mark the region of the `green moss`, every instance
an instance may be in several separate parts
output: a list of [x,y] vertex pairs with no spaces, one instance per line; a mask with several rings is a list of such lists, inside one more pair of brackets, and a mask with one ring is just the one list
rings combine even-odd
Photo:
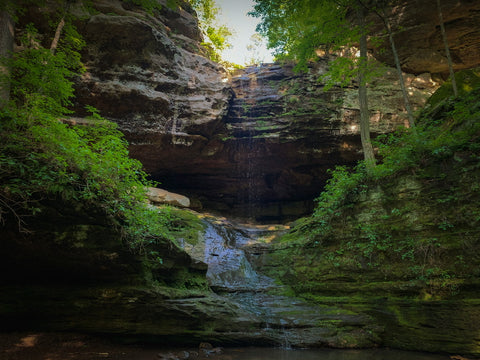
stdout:
[[[476,68],[478,69],[473,69],[460,71],[455,74],[455,79],[458,87],[459,97],[464,96],[480,86],[480,69]],[[453,95],[453,89],[452,85],[451,80],[448,80],[431,96],[427,103],[429,106],[434,107]]]
[[189,210],[176,208],[171,208],[170,210],[172,218],[171,225],[171,229],[173,236],[177,239],[182,239],[188,243],[194,245],[198,243],[200,235],[205,229],[206,225],[204,221],[202,221],[202,216],[199,214]]
[[[372,334],[383,334],[379,341],[384,345],[417,350],[460,352],[478,354],[479,342],[474,320],[480,314],[478,278],[480,274],[480,185],[480,158],[477,153],[480,148],[480,108],[478,104],[479,88],[472,90],[465,96],[449,102],[444,111],[424,112],[416,134],[407,132],[384,142],[382,146],[383,162],[370,176],[360,167],[354,170],[340,169],[333,173],[333,178],[320,198],[320,205],[313,216],[301,219],[292,225],[292,229],[273,244],[275,251],[266,256],[264,269],[267,274],[278,279],[292,290],[294,294],[320,306],[333,305],[344,314],[354,313],[372,316],[380,327],[385,325],[385,332],[377,329]],[[340,327],[335,343],[358,344],[351,328]]]

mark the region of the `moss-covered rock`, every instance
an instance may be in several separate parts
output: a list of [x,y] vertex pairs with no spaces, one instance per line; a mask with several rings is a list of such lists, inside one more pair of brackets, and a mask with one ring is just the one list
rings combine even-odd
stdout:
[[[478,125],[479,115],[477,99],[479,89],[454,102],[444,103],[444,112],[426,113],[429,118],[414,141],[401,143],[394,146],[411,146],[411,159],[402,159],[397,153],[395,161],[404,161],[403,169],[396,163],[394,174],[368,178],[345,192],[342,201],[331,208],[298,222],[291,232],[275,244],[275,251],[264,253],[263,270],[292,288],[294,293],[320,305],[335,303],[342,308],[372,316],[378,326],[379,344],[398,348],[457,353],[480,354],[480,345],[478,340],[480,305],[479,291],[480,259],[478,255],[480,247],[480,161],[478,140],[480,132]],[[388,158],[380,171],[384,171],[392,158]]]
[[[159,237],[149,245],[148,251],[136,253],[123,241],[121,224],[107,217],[100,207],[82,205],[73,201],[68,204],[60,200],[41,201],[41,212],[28,220],[28,232],[18,232],[18,225],[9,218],[0,228],[0,246],[2,257],[0,264],[0,322],[2,331],[25,330],[76,331],[150,339],[160,341],[195,342],[214,339],[215,328],[223,328],[237,315],[236,307],[220,299],[209,291],[205,276],[207,266],[195,261],[171,240]],[[171,210],[171,232],[180,235],[191,236],[195,224],[191,214],[181,210]]]

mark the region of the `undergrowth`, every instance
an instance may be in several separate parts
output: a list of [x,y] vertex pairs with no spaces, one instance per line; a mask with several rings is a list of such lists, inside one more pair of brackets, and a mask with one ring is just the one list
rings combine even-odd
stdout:
[[317,199],[317,205],[312,217],[311,230],[312,234],[322,233],[328,230],[331,219],[345,209],[358,194],[365,193],[372,184],[379,183],[402,174],[411,174],[420,178],[428,176],[427,165],[433,163],[443,161],[454,156],[460,152],[467,152],[476,157],[480,149],[480,103],[478,99],[480,95],[480,87],[471,90],[461,101],[451,99],[442,104],[444,111],[439,118],[431,119],[428,107],[421,115],[418,120],[418,125],[415,131],[407,128],[402,128],[393,133],[379,136],[375,142],[381,161],[375,168],[367,173],[362,160],[354,169],[339,165],[335,169],[328,171],[332,174],[323,191]]
[[479,249],[478,233],[480,214],[477,204],[480,194],[478,183],[480,164],[480,85],[456,99],[448,98],[426,107],[418,118],[415,131],[403,128],[393,133],[378,137],[375,144],[380,160],[374,169],[367,172],[362,161],[354,168],[339,166],[330,171],[331,177],[319,197],[313,214],[296,222],[291,231],[280,240],[283,253],[293,265],[296,292],[301,292],[324,288],[322,284],[338,277],[350,277],[364,281],[413,281],[424,289],[425,293],[437,296],[457,295],[465,279],[476,280],[478,258],[474,255]]

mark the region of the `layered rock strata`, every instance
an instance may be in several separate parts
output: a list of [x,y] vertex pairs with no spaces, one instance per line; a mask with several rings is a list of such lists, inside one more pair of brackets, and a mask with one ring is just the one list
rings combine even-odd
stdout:
[[[265,65],[247,68],[233,75],[231,82],[235,96],[231,101],[228,113],[212,138],[201,143],[193,143],[188,147],[168,147],[175,155],[170,157],[169,163],[151,170],[166,186],[197,197],[207,208],[219,210],[229,215],[261,221],[283,221],[296,218],[311,211],[314,199],[320,192],[329,176],[327,170],[337,165],[353,164],[362,157],[359,130],[359,111],[355,85],[342,89],[337,87],[324,92],[324,84],[317,79],[327,71],[327,61],[320,61],[306,74],[298,74],[293,71],[293,65]],[[370,94],[372,115],[371,119],[373,136],[391,131],[407,124],[403,101],[395,71],[386,70],[383,76],[372,83]],[[427,73],[417,77],[406,74],[406,82],[415,108],[421,107],[427,97],[437,86]],[[162,152],[169,152],[166,144]]]
[[[300,299],[267,294],[273,285],[270,279],[268,288],[263,288],[267,278],[255,272],[245,255],[240,260],[235,256],[243,252],[235,241],[234,229],[228,235],[224,221],[218,233],[212,234],[213,221],[193,237],[183,238],[179,235],[177,241],[191,252],[191,257],[175,243],[159,237],[150,249],[161,255],[162,261],[148,255],[131,253],[122,241],[120,224],[113,224],[105,218],[100,209],[73,202],[68,205],[58,200],[41,202],[42,213],[29,223],[29,233],[19,233],[15,222],[7,218],[7,225],[0,227],[2,261],[0,263],[0,328],[1,332],[26,331],[81,332],[131,341],[144,341],[169,345],[195,345],[207,341],[215,344],[317,346],[342,347],[353,338],[352,346],[372,346],[376,344],[376,334],[369,333],[376,328],[369,317],[335,307],[319,308]],[[218,295],[207,288],[207,277],[217,290],[232,292],[225,296]],[[225,256],[228,251],[234,256]],[[262,276],[263,282],[256,281]]]
[[[153,17],[135,6],[116,0],[103,0],[92,3],[96,12],[78,21],[77,26],[88,44],[82,55],[87,71],[77,84],[75,110],[77,116],[86,116],[85,104],[94,106],[108,119],[117,122],[130,144],[131,155],[141,161],[147,170],[165,189],[190,196],[193,206],[259,221],[286,221],[308,213],[312,208],[313,200],[320,192],[328,176],[326,170],[336,165],[353,163],[362,157],[359,135],[355,84],[345,89],[335,88],[326,93],[317,78],[326,71],[327,64],[322,60],[305,75],[294,74],[291,66],[271,65],[249,68],[234,75],[230,83],[225,69],[204,57],[200,44],[202,39],[195,16],[186,3],[174,10],[165,5]],[[392,70],[371,85],[372,130],[374,134],[389,132],[406,123],[397,78]],[[436,85],[426,73],[418,77],[407,76],[407,84],[415,106],[421,106]]]
[[[246,69],[234,75],[230,83],[225,69],[205,58],[201,45],[202,38],[195,15],[187,3],[173,10],[164,2],[161,10],[152,17],[137,6],[117,0],[93,1],[94,13],[86,14],[84,10],[75,9],[87,16],[76,23],[87,43],[83,56],[87,71],[77,85],[76,111],[78,116],[86,115],[84,107],[87,103],[98,108],[103,116],[119,124],[131,145],[131,155],[141,160],[146,169],[163,188],[190,196],[193,206],[260,221],[286,221],[308,213],[312,208],[312,201],[320,192],[329,176],[325,171],[335,165],[350,164],[362,158],[359,134],[355,83],[345,89],[335,88],[326,93],[317,78],[326,71],[327,64],[322,60],[303,75],[293,73],[290,66],[281,67],[274,65]],[[421,3],[405,0],[398,1],[390,11],[395,15],[395,37],[403,68],[419,76],[406,75],[408,91],[415,107],[420,107],[436,86],[428,72],[445,74],[446,66],[434,2]],[[479,11],[477,2],[441,0],[447,31],[456,69],[478,66],[478,30],[475,25]],[[395,71],[389,70],[371,84],[372,134],[385,133],[405,124],[404,108]],[[371,43],[376,58],[393,65],[388,44],[381,45],[388,51],[383,53]],[[40,19],[33,10],[25,16],[31,20]]]
[[[448,65],[445,48],[440,29],[440,21],[436,1],[399,0],[378,13],[389,15],[396,45],[401,65],[404,71],[416,74],[427,72],[434,74],[439,74],[446,78],[448,74]],[[480,55],[480,30],[478,26],[480,19],[480,3],[475,0],[440,0],[447,40],[452,58],[455,71],[472,68],[478,66]],[[368,22],[374,26],[374,30],[383,41],[371,44],[376,58],[394,67],[394,59],[382,19],[372,11],[369,15]]]

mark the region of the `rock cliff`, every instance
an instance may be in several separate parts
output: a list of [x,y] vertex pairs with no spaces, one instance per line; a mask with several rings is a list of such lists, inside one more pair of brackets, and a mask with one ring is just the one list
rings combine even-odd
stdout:
[[[422,141],[408,146],[414,149],[403,161],[408,162],[417,157],[402,170],[375,180],[366,180],[353,190],[345,190],[349,186],[339,187],[330,199],[329,215],[325,212],[320,216],[299,220],[291,232],[273,246],[251,249],[258,254],[257,263],[268,275],[278,277],[293,288],[295,293],[320,305],[336,304],[352,311],[370,315],[383,330],[378,333],[384,345],[398,348],[467,353],[478,355],[480,351],[478,336],[480,313],[478,270],[479,259],[480,221],[478,206],[479,191],[478,120],[480,116],[477,104],[480,90],[476,73],[476,90],[466,93],[455,103],[450,102],[430,103],[432,111],[422,119],[432,125],[422,135]],[[341,201],[332,199],[342,189],[348,193]]]
[[[328,68],[325,60],[314,65],[307,74],[298,74],[293,71],[293,65],[276,65],[272,64],[247,68],[234,74],[231,81],[234,97],[230,104],[229,110],[213,137],[198,151],[192,146],[193,153],[183,152],[174,157],[176,167],[159,168],[154,172],[169,187],[197,196],[207,208],[220,210],[227,214],[260,221],[283,221],[296,218],[311,211],[314,199],[320,192],[329,176],[326,169],[342,164],[352,164],[362,157],[359,130],[359,111],[355,84],[346,88],[334,88],[326,92],[323,83],[317,80]],[[381,77],[372,83],[370,94],[372,117],[371,131],[374,136],[392,131],[407,124],[403,102],[395,72],[388,68]],[[406,74],[407,87],[416,110],[420,108],[437,85],[427,73],[417,77]]]
[[[402,69],[407,72],[418,74],[426,72],[448,76],[448,65],[440,29],[440,22],[437,9],[436,0],[397,0],[386,11],[392,18],[391,22]],[[478,26],[480,19],[480,3],[475,0],[440,0],[447,38],[451,54],[455,71],[476,67],[480,56],[480,30]],[[382,20],[372,12],[369,16],[369,22],[374,25],[374,30],[383,41],[376,45],[371,44],[376,58],[394,67],[393,56],[389,44],[388,38],[385,34]]]
[[[350,164],[361,158],[355,84],[348,88],[323,92],[323,85],[316,80],[328,65],[322,60],[305,75],[294,74],[291,66],[268,65],[257,68],[247,68],[230,78],[223,68],[202,56],[201,37],[194,14],[185,3],[176,11],[164,6],[156,17],[150,16],[137,7],[115,0],[103,0],[92,3],[97,12],[78,25],[88,44],[83,57],[88,70],[77,85],[76,115],[85,115],[84,105],[89,104],[98,108],[103,116],[118,123],[130,142],[131,155],[141,161],[149,173],[165,188],[191,197],[193,206],[260,221],[283,221],[296,218],[312,210],[312,201],[320,192],[328,176],[326,170],[337,164]],[[437,23],[431,10],[428,17],[419,17],[412,9],[417,7],[405,1],[393,9],[403,15],[398,17],[405,36],[397,35],[401,53],[405,69],[421,75],[406,75],[407,86],[415,107],[421,107],[437,85],[427,72],[443,72],[444,68],[433,68],[440,62],[430,54],[442,52],[424,37],[435,37]],[[405,123],[403,104],[394,71],[390,70],[371,84],[372,132],[376,134],[388,132]],[[465,29],[464,24],[475,20],[477,6],[472,2],[459,6],[444,1],[445,11],[454,48],[470,48],[462,54],[471,54],[477,46],[475,27],[464,36],[460,32],[451,30],[453,25]],[[466,67],[473,66],[475,55],[468,60],[458,60]],[[376,51],[376,56],[389,63],[389,56]],[[412,65],[414,58],[422,63]],[[428,57],[423,55],[427,48],[430,53]],[[452,5],[456,11],[447,11]]]
[[200,46],[202,39],[195,16],[186,4],[174,11],[164,3],[160,14],[154,18],[137,7],[127,6],[122,1],[95,1],[93,5],[98,13],[77,25],[88,45],[83,55],[87,70],[77,87],[77,111],[81,113],[83,105],[89,104],[98,108],[104,116],[118,123],[131,141],[133,153],[141,152],[148,168],[148,158],[156,155],[157,149],[150,154],[148,144],[164,141],[165,134],[172,145],[189,143],[210,136],[226,111],[231,92],[225,81],[227,74],[221,66],[210,61],[203,56]]
[[[256,311],[267,311],[259,305],[219,297],[207,289],[205,264],[194,259],[172,242],[159,238],[157,251],[162,254],[162,262],[135,255],[122,244],[119,224],[109,222],[97,208],[82,209],[82,204],[46,201],[44,212],[31,223],[34,233],[20,234],[11,218],[1,230],[1,263],[0,330],[41,329],[68,331],[72,330],[181,343],[216,342],[278,344],[282,326],[302,345],[302,330],[313,334],[308,345],[349,346],[371,346],[376,344],[436,351],[461,351],[479,354],[478,335],[478,271],[469,275],[465,260],[478,263],[478,219],[439,211],[439,204],[457,204],[459,209],[471,209],[471,199],[478,199],[478,160],[457,152],[453,158],[431,167],[435,175],[410,182],[408,177],[375,187],[363,194],[337,223],[331,238],[325,239],[325,247],[278,244],[274,252],[268,246],[245,247],[246,258],[256,259],[256,267],[283,281],[312,303],[296,303],[294,315],[287,306],[275,309],[273,316],[274,332]],[[187,5],[173,11],[165,5],[155,18],[133,5],[115,0],[94,0],[95,13],[79,19],[77,25],[88,44],[83,54],[87,71],[77,83],[76,113],[85,116],[84,104],[96,106],[105,117],[118,123],[131,144],[131,152],[162,185],[192,197],[193,203],[234,215],[266,221],[291,219],[311,209],[311,200],[324,186],[326,169],[337,164],[350,164],[361,158],[358,131],[358,111],[355,102],[355,86],[325,92],[317,79],[327,65],[320,62],[306,75],[295,74],[289,66],[270,65],[246,69],[229,79],[223,68],[202,56],[201,39],[194,15]],[[372,86],[372,133],[385,133],[405,123],[402,104],[394,74],[390,72]],[[369,259],[371,246],[382,248],[383,229],[361,227],[371,218],[390,224],[393,235],[398,236],[399,251]],[[405,77],[417,107],[421,105],[436,86],[429,74]],[[416,275],[432,271],[431,288],[418,285]],[[353,246],[353,262],[339,253],[342,240]],[[455,23],[475,19],[476,2],[465,2],[473,15],[460,15]],[[450,175],[453,179],[441,196],[431,191],[433,182],[440,187]],[[455,272],[441,272],[440,266],[450,266],[465,278],[464,283],[448,277]],[[25,15],[25,20],[44,21],[35,5]],[[195,224],[193,242],[205,241],[205,229]],[[408,65],[412,72],[433,71],[433,61],[424,66]],[[450,198],[449,188],[465,189],[460,200]],[[470,36],[459,38],[456,47],[475,45]],[[409,254],[409,241],[422,245],[416,254]],[[467,166],[472,168],[472,178],[457,177]],[[419,236],[412,240],[405,235],[406,224]],[[259,292],[257,301],[272,301],[272,297]],[[411,260],[410,269],[401,268],[404,258]],[[430,263],[434,254],[440,254],[440,264]],[[377,261],[380,265],[372,270],[369,261]],[[446,233],[452,224],[459,232]],[[185,235],[177,235],[179,244]]]
[[[59,199],[40,202],[41,214],[28,221],[28,232],[19,232],[17,222],[8,216],[0,231],[1,237],[0,248],[3,255],[0,267],[2,274],[0,278],[0,315],[2,331],[24,330],[78,331],[138,337],[156,335],[164,335],[171,341],[186,341],[185,333],[189,332],[192,321],[207,324],[209,318],[215,322],[221,307],[220,301],[208,292],[205,277],[206,265],[196,261],[169,240],[157,238],[155,249],[162,257],[161,263],[147,254],[134,254],[122,240],[121,224],[113,222],[107,217],[100,207],[86,206],[74,201],[66,203]],[[225,310],[231,315],[235,313],[235,308],[226,304]],[[203,337],[201,329],[197,337],[199,342]],[[188,310],[193,305],[195,314]]]
[[[274,281],[255,273],[239,246],[233,229],[224,222],[220,225],[213,225],[218,220],[211,218],[207,224],[200,217],[185,210],[175,210],[175,228],[179,230],[175,242],[162,238],[152,239],[151,251],[156,251],[162,258],[161,262],[149,253],[139,255],[130,251],[122,241],[121,224],[111,223],[100,209],[75,202],[64,203],[61,199],[41,202],[41,215],[29,222],[29,233],[19,233],[16,222],[7,217],[5,226],[0,227],[2,260],[0,264],[0,328],[2,332],[25,331],[79,332],[106,336],[120,340],[151,342],[168,346],[195,346],[204,341],[224,345],[283,345],[288,337],[288,344],[294,346],[326,346],[343,347],[350,337],[354,338],[358,346],[372,346],[376,344],[376,335],[367,332],[375,328],[368,316],[353,314],[337,307],[319,308],[300,299],[266,294]],[[209,285],[221,291],[232,291],[227,295],[218,295],[209,289]],[[185,253],[179,245],[185,247],[192,255]]]

